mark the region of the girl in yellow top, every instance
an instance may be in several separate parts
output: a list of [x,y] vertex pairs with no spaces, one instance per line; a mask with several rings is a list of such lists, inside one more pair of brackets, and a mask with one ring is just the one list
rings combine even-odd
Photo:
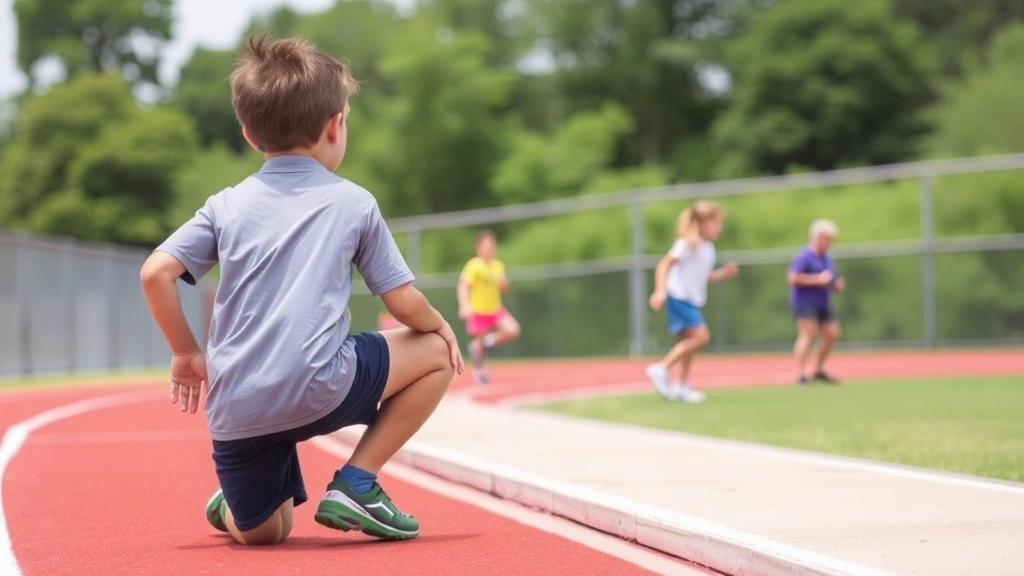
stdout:
[[469,347],[476,382],[484,384],[490,381],[484,367],[486,350],[516,339],[520,333],[520,326],[514,317],[502,306],[501,295],[509,290],[503,262],[495,258],[497,248],[496,237],[491,231],[483,231],[478,235],[475,245],[475,255],[464,266],[457,285],[457,294],[460,318],[466,322],[466,329],[472,340]]

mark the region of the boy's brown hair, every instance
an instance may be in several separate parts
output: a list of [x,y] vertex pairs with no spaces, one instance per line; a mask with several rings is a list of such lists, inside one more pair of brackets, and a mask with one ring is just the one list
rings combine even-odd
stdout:
[[232,103],[238,120],[245,128],[255,147],[264,153],[282,152],[300,147],[310,147],[318,141],[325,124],[334,114],[343,113],[349,96],[358,91],[358,85],[347,66],[320,51],[308,41],[301,39],[274,40],[268,33],[247,38],[240,51],[231,75]]

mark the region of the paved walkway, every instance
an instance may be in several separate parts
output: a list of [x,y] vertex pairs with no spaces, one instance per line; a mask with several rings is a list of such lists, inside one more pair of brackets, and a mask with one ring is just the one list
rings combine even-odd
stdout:
[[1008,483],[810,453],[604,423],[474,402],[452,393],[399,457],[403,462],[504,497],[558,514],[733,575],[888,574],[1024,576],[1024,484]]

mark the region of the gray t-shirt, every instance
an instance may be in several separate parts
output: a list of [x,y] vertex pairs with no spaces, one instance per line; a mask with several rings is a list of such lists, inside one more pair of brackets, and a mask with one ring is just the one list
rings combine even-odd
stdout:
[[259,171],[236,186],[213,195],[193,217],[156,248],[177,258],[188,271],[181,278],[192,285],[219,262],[221,269],[207,347],[209,391],[205,410],[212,439],[229,440],[252,437],[290,429],[316,421],[338,407],[349,391],[354,380],[355,354],[351,340],[346,340],[351,325],[349,308],[354,264],[375,296],[414,280],[380,212],[374,197],[366,190],[330,172],[315,160],[298,155],[270,158]]

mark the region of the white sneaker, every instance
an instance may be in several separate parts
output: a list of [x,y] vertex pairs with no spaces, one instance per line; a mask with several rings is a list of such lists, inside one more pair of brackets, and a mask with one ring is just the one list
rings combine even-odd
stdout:
[[651,381],[659,395],[668,400],[673,400],[673,395],[668,383],[668,369],[658,364],[651,364],[646,367],[646,374]]
[[673,400],[689,403],[700,403],[704,402],[706,398],[705,394],[697,390],[691,388],[687,385],[681,385],[673,391]]

